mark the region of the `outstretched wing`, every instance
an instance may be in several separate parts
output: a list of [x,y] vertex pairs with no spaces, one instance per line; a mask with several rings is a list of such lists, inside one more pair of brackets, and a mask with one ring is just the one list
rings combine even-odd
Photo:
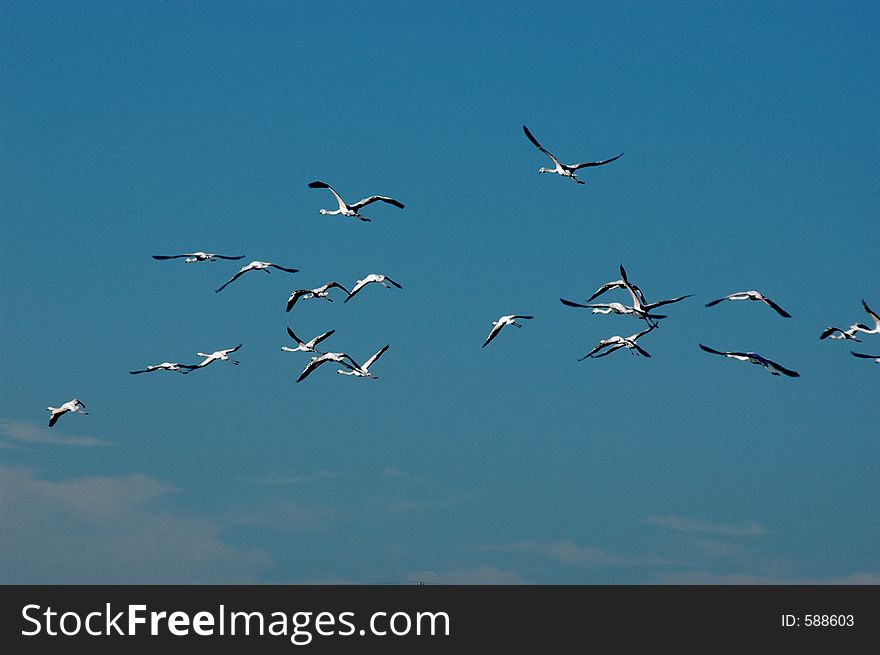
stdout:
[[649,358],[652,356],[640,346],[638,344],[634,343],[633,342],[633,347],[642,355]]
[[600,350],[609,346],[613,344],[607,343],[599,343],[589,352],[582,357],[577,360],[582,361],[586,359],[591,357]]
[[356,284],[343,302],[346,303],[350,300],[363,288],[370,282],[366,280],[359,280]]
[[223,290],[227,286],[237,279],[246,272],[252,269],[246,268],[236,273],[232,278],[222,285],[222,286],[215,290],[215,292],[219,292]]
[[300,298],[307,294],[312,293],[312,290],[302,289],[298,289],[293,292],[288,300],[286,307],[286,311],[289,312]]
[[708,307],[712,307],[720,303],[729,299],[727,296],[711,301],[704,306]]
[[[332,329],[314,338],[312,341],[313,347],[330,336],[335,333],[335,329]],[[291,330],[288,328],[289,332]]]
[[830,326],[825,328],[822,332],[819,337],[820,340],[823,340],[830,336],[836,332],[845,333],[839,328]]
[[328,360],[321,357],[316,358],[312,358],[295,382],[299,382],[306,378],[313,371],[319,366]]
[[616,156],[612,158],[593,162],[581,163],[575,164],[570,167],[576,170],[583,168],[603,165],[614,161],[620,158],[624,153],[621,153]]
[[788,369],[781,365],[771,360],[764,358],[764,359],[769,366],[783,374],[790,377],[799,377],[799,373],[795,371]]
[[624,268],[622,264],[620,264],[619,268],[623,284],[626,289],[631,295],[633,302],[633,308],[638,309],[644,309],[647,311],[649,308],[642,306],[642,301],[639,293],[637,294],[633,286],[629,282]]
[[50,417],[48,425],[50,427],[54,426],[60,416],[69,411],[70,410],[64,409],[60,411],[54,411]]
[[682,296],[671,299],[668,299],[644,305],[643,304],[643,309],[650,310],[661,306],[678,302],[682,300],[693,296],[695,294],[688,294],[683,296]]
[[299,271],[299,269],[289,268],[284,267],[276,264],[270,263],[268,266],[282,271],[291,273],[295,273]]
[[329,185],[323,182],[319,181],[314,181],[308,184],[308,188],[322,188],[330,190],[336,199],[339,205],[339,209],[343,211],[347,210],[349,208],[347,206],[335,189]]
[[530,315],[513,315],[513,317],[511,318],[518,319],[533,319],[534,317]]
[[215,253],[214,257],[219,259],[230,260],[239,260],[244,258],[246,256],[232,256],[216,255]]
[[364,370],[368,369],[389,347],[389,345],[386,345],[368,359],[363,366]]
[[404,204],[392,198],[378,195],[374,195],[363,199],[351,205],[350,208],[356,212],[363,207],[377,201],[381,201],[392,205],[399,208],[404,208]]
[[349,293],[348,289],[339,283],[335,281],[331,281],[322,286],[325,292],[334,287],[339,288],[347,294]]
[[167,256],[163,255],[153,255],[152,257],[157,260],[166,260],[178,258],[188,257],[193,255],[187,254],[180,254],[178,255]]
[[766,297],[762,297],[762,300],[779,314],[783,317],[788,318],[792,316],[777,304],[773,301]]
[[595,355],[594,359],[595,358],[600,358],[608,355],[625,346],[621,343],[616,343],[611,345],[609,349],[599,354]]
[[658,326],[654,324],[645,329],[640,332],[629,337],[630,340],[634,342],[638,340],[641,337],[658,327]]
[[606,292],[623,286],[622,280],[617,280],[610,282],[606,283],[599,287],[591,296],[586,302],[591,302],[598,297]]
[[483,348],[495,338],[505,324],[500,321],[498,321],[492,328],[487,338],[481,348]]
[[733,353],[722,352],[706,346],[700,343],[699,347],[706,352],[718,355],[725,356]]
[[863,307],[865,310],[872,318],[875,322],[876,326],[875,325],[876,329],[880,329],[880,316],[870,309],[866,302],[862,300]]
[[573,301],[567,300],[563,298],[560,298],[560,301],[565,305],[573,307],[584,308],[589,308],[593,305],[580,304]]
[[559,166],[559,162],[556,157],[543,147],[531,133],[525,125],[522,125],[525,134],[528,138],[539,150],[547,155],[555,163]]
[[850,351],[852,355],[858,358],[875,359],[880,359],[880,355],[871,355],[862,353],[858,353],[854,351]]
[[400,289],[402,289],[402,285],[401,285],[393,280],[387,276],[384,276],[384,279],[389,282],[396,287]]
[[287,332],[292,339],[298,344],[302,345],[304,342],[298,338],[289,326],[287,328]]

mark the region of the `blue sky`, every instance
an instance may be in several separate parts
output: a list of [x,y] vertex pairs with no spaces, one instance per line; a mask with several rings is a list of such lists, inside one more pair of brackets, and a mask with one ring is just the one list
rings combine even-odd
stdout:
[[[0,582],[348,582],[591,583],[880,582],[877,365],[851,357],[849,349],[880,355],[880,335],[866,335],[861,344],[817,340],[822,328],[868,320],[860,300],[880,309],[877,275],[880,59],[875,3],[434,3],[29,3],[12,1],[0,8],[2,277],[3,322],[0,344]],[[651,360],[624,353],[578,362],[601,338],[640,330],[636,320],[564,307],[558,298],[584,300],[623,265],[651,300],[691,293],[642,343]],[[372,381],[337,376],[328,364],[297,385],[308,355],[282,352],[288,324],[303,338],[336,329],[325,345],[363,360],[388,342]],[[404,289],[367,288],[349,303],[302,302],[285,314],[289,292],[335,279],[348,286],[371,272],[388,274]],[[240,344],[238,367],[220,361],[191,375],[127,373],[148,365]],[[363,211],[373,222],[317,214],[333,205],[329,192],[306,187],[313,179],[329,182],[349,201],[377,193],[398,198],[406,209],[376,204]],[[624,157],[583,174],[586,186],[536,171],[550,162],[523,137],[523,123],[564,162]],[[801,373],[799,379],[777,378],[754,366],[702,353],[699,342],[724,350],[755,350]],[[704,303],[745,289],[759,289],[793,314],[784,320],[759,303]],[[150,256],[198,250],[246,256],[244,262],[156,262]],[[242,263],[257,259],[301,269],[298,274],[252,272],[214,294]],[[481,350],[492,321],[509,312],[535,315],[521,330],[508,328]],[[87,404],[89,416],[65,415],[50,431],[45,408],[75,397]]]

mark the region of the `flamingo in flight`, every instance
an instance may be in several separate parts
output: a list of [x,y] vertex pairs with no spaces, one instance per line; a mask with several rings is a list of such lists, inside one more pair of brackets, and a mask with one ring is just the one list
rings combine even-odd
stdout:
[[563,164],[552,154],[541,145],[524,124],[523,131],[528,138],[538,149],[549,157],[554,162],[555,168],[546,168],[542,167],[537,171],[540,173],[553,173],[570,178],[578,184],[585,184],[585,182],[577,178],[575,172],[583,168],[603,165],[614,161],[621,157],[623,153],[609,159],[592,162],[572,164]]
[[756,353],[750,352],[725,352],[716,350],[699,343],[700,348],[706,352],[756,364],[762,366],[775,377],[781,374],[791,377],[800,377],[798,372],[788,369],[773,361]]
[[244,258],[244,255],[240,256],[228,256],[198,251],[197,252],[174,255],[153,255],[152,257],[157,260],[167,260],[171,259],[184,258],[185,263],[191,263],[205,261],[215,261],[216,259],[233,260],[239,260]]
[[297,348],[292,348],[285,346],[280,347],[282,351],[295,352],[318,352],[316,349],[316,345],[333,334],[334,334],[335,330],[330,330],[319,335],[307,342],[303,342],[292,330],[290,327],[287,327],[287,331],[290,336],[297,344]]
[[59,407],[47,407],[47,411],[51,412],[48,424],[50,427],[54,426],[60,416],[69,412],[74,413],[89,414],[85,411],[85,405],[78,399],[75,398],[64,403]]
[[583,304],[562,298],[559,300],[565,305],[578,308],[591,308],[593,314],[609,314],[630,315],[644,320],[650,325],[656,326],[656,321],[667,317],[667,315],[652,314],[643,310],[632,307],[626,306],[619,302],[603,303],[592,303]]
[[152,372],[160,370],[165,370],[177,372],[184,374],[193,369],[198,368],[196,365],[188,365],[179,363],[163,362],[156,365],[148,365],[145,369],[132,371],[129,371],[130,374],[138,374]]
[[880,334],[880,316],[869,307],[863,298],[862,303],[864,309],[873,320],[875,324],[873,328],[867,328],[864,324],[858,323],[851,327],[858,328],[858,331],[868,334]]
[[322,298],[330,302],[334,301],[329,295],[329,289],[334,288],[339,288],[348,295],[349,291],[342,285],[335,281],[331,281],[314,289],[298,289],[292,292],[287,303],[286,311],[290,311],[298,300],[303,299]]
[[861,324],[855,324],[849,327],[851,328],[845,330],[837,327],[832,326],[826,327],[820,335],[818,339],[822,340],[829,338],[835,340],[853,340],[857,342],[862,342],[856,335],[859,331],[859,326],[867,328]]
[[239,350],[242,346],[242,344],[238,344],[237,346],[231,348],[218,350],[209,354],[198,351],[197,355],[205,358],[202,362],[194,367],[192,368],[202,368],[210,364],[215,361],[227,361],[235,366],[241,363],[237,360],[229,358],[229,355]]
[[790,314],[773,301],[756,290],[750,290],[746,291],[733,293],[721,298],[706,303],[706,307],[711,307],[725,301],[747,300],[756,301],[761,301],[771,308],[784,318],[791,318]]
[[623,285],[631,295],[633,302],[633,308],[638,313],[643,313],[647,314],[652,310],[658,307],[678,302],[682,300],[693,296],[693,294],[689,294],[674,298],[659,301],[651,303],[645,303],[641,290],[629,283],[626,272],[622,264],[619,267]]
[[386,344],[366,361],[362,366],[348,370],[341,369],[337,370],[338,374],[369,378],[372,379],[378,379],[378,377],[370,373],[369,369],[390,346]]
[[338,363],[350,369],[358,369],[361,367],[351,357],[344,353],[340,352],[325,352],[316,357],[312,357],[307,365],[295,382],[300,382],[310,375],[316,369],[323,364],[330,361]]
[[[626,288],[626,283],[621,279],[608,282],[599,287],[586,302],[591,302],[608,291],[619,288]],[[643,305],[647,302],[644,295],[639,287],[633,283],[629,283],[629,285],[639,296],[639,300]]]
[[368,274],[365,278],[357,280],[355,285],[343,303],[347,303],[351,299],[368,284],[373,283],[378,283],[387,288],[391,288],[387,282],[397,288],[402,289],[402,286],[387,276],[382,274]]
[[274,268],[285,272],[292,273],[298,272],[298,269],[284,267],[270,262],[259,261],[255,260],[243,267],[229,280],[216,290],[214,292],[220,292],[227,286],[244,274],[252,270],[262,270],[267,273],[271,273],[270,268]]
[[308,188],[321,188],[330,190],[339,204],[338,209],[334,210],[320,209],[319,212],[322,215],[339,215],[356,218],[369,223],[370,219],[359,214],[359,210],[368,205],[377,201],[385,202],[401,209],[404,209],[404,204],[393,198],[377,195],[370,196],[350,205],[345,202],[333,187],[326,183],[319,181],[314,181],[308,184]]
[[[580,361],[593,357],[597,358],[605,356],[621,348],[627,348],[631,351],[646,357],[651,357],[651,355],[636,343],[639,338],[651,331],[657,326],[651,325],[646,329],[636,334],[625,337],[617,335],[602,340],[588,353],[577,360]],[[596,354],[601,350],[607,348],[602,354]]]
[[524,326],[516,321],[519,319],[533,319],[533,316],[529,315],[505,315],[500,317],[497,321],[492,322],[492,327],[484,343],[480,348],[485,348],[499,333],[504,326],[511,325],[520,328]]

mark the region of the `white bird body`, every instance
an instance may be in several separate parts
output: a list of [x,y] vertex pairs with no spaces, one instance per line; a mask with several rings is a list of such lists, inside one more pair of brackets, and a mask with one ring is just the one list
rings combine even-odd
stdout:
[[290,311],[298,300],[318,299],[318,298],[327,300],[329,302],[334,301],[329,295],[329,289],[336,287],[339,288],[348,295],[350,295],[348,290],[342,285],[334,281],[332,281],[313,289],[297,289],[292,292],[287,302],[286,311]]
[[205,358],[202,362],[194,367],[192,368],[202,368],[210,364],[215,361],[227,361],[234,365],[238,365],[239,361],[229,357],[230,354],[235,352],[241,348],[242,344],[238,344],[237,346],[231,348],[218,350],[208,354],[209,353],[198,352],[197,355]]
[[[608,282],[599,287],[586,302],[591,302],[601,295],[611,290],[619,288],[624,289],[628,287],[622,279]],[[634,284],[630,284],[630,286],[639,296],[639,300],[643,305],[647,302],[644,295],[641,291],[638,286]]]
[[659,319],[666,318],[666,315],[653,314],[637,308],[624,305],[618,302],[602,303],[591,303],[583,304],[561,298],[560,301],[567,306],[582,308],[591,308],[593,314],[612,314],[627,315],[646,320],[648,322]]
[[356,368],[351,368],[348,370],[341,369],[337,370],[338,374],[348,375],[373,379],[378,379],[378,376],[372,375],[369,371],[369,369],[390,346],[386,344],[366,361],[363,365]]
[[350,205],[346,203],[332,186],[320,181],[314,181],[308,184],[309,188],[322,188],[330,190],[338,203],[338,208],[335,210],[319,209],[320,215],[342,215],[348,217],[353,217],[369,223],[371,219],[364,217],[358,213],[360,209],[374,202],[379,201],[387,203],[399,208],[403,209],[404,205],[400,202],[390,197],[376,195],[367,197],[357,202]]
[[[344,353],[340,352],[325,352],[316,357],[312,357],[296,381],[299,382],[303,380],[316,369],[323,364],[330,361],[338,363],[348,368],[354,369],[361,367],[351,357]],[[350,363],[346,362],[346,358]]]
[[[638,333],[625,337],[617,335],[602,340],[587,354],[579,359],[578,361],[593,357],[597,358],[605,356],[615,351],[624,347],[635,353],[647,357],[652,356],[635,342],[644,335],[653,330],[657,326],[651,325],[646,329]],[[606,348],[608,348],[603,353],[595,354]]]
[[132,374],[136,374],[152,372],[159,370],[165,370],[177,372],[185,375],[190,370],[197,368],[197,366],[184,364],[173,362],[163,362],[156,365],[148,365],[145,369],[133,371],[128,371]]
[[693,294],[689,294],[675,298],[658,301],[651,303],[645,303],[641,290],[629,283],[626,272],[622,263],[619,268],[624,288],[630,293],[633,303],[632,308],[637,316],[644,318],[650,325],[656,327],[658,324],[651,319],[655,318],[649,312],[658,307],[669,304],[676,303],[687,298],[692,297]]
[[874,328],[869,328],[863,324],[859,323],[853,325],[850,329],[857,328],[857,331],[867,334],[880,334],[880,316],[870,308],[864,300],[862,300],[863,308],[867,312],[874,322]]
[[730,352],[718,351],[699,343],[700,348],[706,352],[756,364],[762,366],[773,375],[776,376],[783,374],[790,377],[799,377],[799,373],[786,368],[775,362],[754,352]]
[[764,302],[781,316],[785,318],[791,318],[790,314],[773,301],[762,294],[758,291],[754,290],[747,290],[749,291],[736,292],[715,300],[706,303],[706,307],[711,307],[725,301],[747,300]]
[[855,324],[846,330],[832,326],[826,327],[820,335],[818,339],[822,340],[826,339],[839,340],[853,340],[857,342],[862,342],[856,335],[860,330],[859,327],[867,327],[860,324]]
[[274,268],[285,272],[294,273],[298,272],[298,269],[288,268],[269,262],[255,260],[243,267],[229,280],[216,290],[214,292],[220,292],[231,283],[247,272],[254,270],[262,270],[267,273],[271,273],[270,268]]
[[59,407],[47,407],[47,411],[51,412],[48,425],[50,427],[54,426],[60,416],[69,412],[74,413],[89,414],[85,411],[85,405],[78,399],[75,398],[64,403]]
[[492,327],[484,343],[481,347],[482,348],[486,347],[499,333],[505,326],[510,325],[520,328],[524,326],[516,321],[519,319],[533,319],[533,316],[529,315],[503,315],[498,320],[491,323]]
[[367,285],[371,283],[377,283],[387,288],[391,288],[390,284],[397,288],[402,289],[401,285],[383,274],[369,274],[364,278],[358,280],[347,297],[344,302],[348,302],[353,297]]
[[190,263],[206,261],[216,261],[216,259],[233,260],[239,260],[244,258],[244,256],[227,256],[214,253],[209,253],[201,251],[197,251],[192,253],[186,253],[174,255],[152,255],[155,260],[166,260],[180,258],[184,258],[185,263]]
[[610,159],[592,162],[572,164],[563,164],[553,155],[543,147],[531,133],[525,125],[523,125],[524,132],[527,137],[538,149],[549,157],[554,162],[554,168],[551,169],[542,167],[537,171],[540,173],[552,173],[567,177],[579,184],[585,184],[585,182],[579,180],[574,173],[582,168],[598,166],[612,162],[621,157],[623,152]]
[[319,335],[307,342],[304,342],[296,336],[289,326],[286,331],[297,344],[297,348],[292,348],[285,346],[280,347],[282,351],[293,352],[318,352],[316,349],[317,344],[332,335],[336,330],[330,330]]

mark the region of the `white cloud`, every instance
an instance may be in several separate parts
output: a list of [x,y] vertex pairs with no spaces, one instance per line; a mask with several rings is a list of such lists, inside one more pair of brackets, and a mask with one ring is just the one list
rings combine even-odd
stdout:
[[50,428],[30,422],[6,419],[0,419],[0,433],[11,439],[25,442],[50,444],[83,447],[89,447],[110,445],[110,442],[89,436],[64,435],[55,428]]
[[255,511],[238,512],[230,515],[230,521],[236,525],[256,527],[284,531],[299,531],[310,532],[326,530],[330,528],[324,519],[336,517],[336,512],[329,508],[317,508],[294,502],[280,502],[269,506],[265,506]]
[[718,524],[686,518],[673,516],[665,517],[650,516],[645,520],[650,524],[678,531],[718,534],[733,536],[745,536],[756,537],[765,534],[765,529],[760,525],[753,522],[743,526],[736,526],[724,524]]
[[717,574],[711,572],[695,570],[665,573],[660,576],[661,582],[665,584],[706,585],[800,585],[808,584],[821,585],[880,585],[880,572],[859,572],[844,576],[821,578],[804,578],[744,573]]
[[502,552],[522,553],[540,556],[568,566],[587,567],[623,567],[668,564],[667,560],[658,557],[648,556],[636,556],[620,555],[608,552],[598,548],[579,546],[569,539],[555,542],[520,542],[509,544],[483,546],[478,549]]
[[422,483],[428,480],[422,475],[410,473],[400,469],[392,467],[386,467],[383,471],[382,477],[389,480],[396,480],[416,482]]
[[163,501],[176,490],[174,485],[143,475],[112,477],[85,477],[54,481],[42,479],[29,469],[0,467],[0,521],[4,536],[0,543],[0,583],[50,584],[211,583],[233,583],[256,582],[272,562],[267,553],[258,549],[242,550],[225,544],[221,539],[222,527],[218,522],[198,515],[174,513],[163,507]]
[[403,512],[442,509],[452,507],[463,503],[472,498],[471,496],[452,496],[452,497],[430,500],[412,500],[396,499],[391,504],[389,509],[393,512]]
[[339,472],[326,470],[318,470],[308,474],[298,474],[269,472],[263,476],[253,478],[241,477],[244,481],[255,482],[275,486],[291,485],[312,482],[320,480],[328,480],[344,478],[347,474]]

